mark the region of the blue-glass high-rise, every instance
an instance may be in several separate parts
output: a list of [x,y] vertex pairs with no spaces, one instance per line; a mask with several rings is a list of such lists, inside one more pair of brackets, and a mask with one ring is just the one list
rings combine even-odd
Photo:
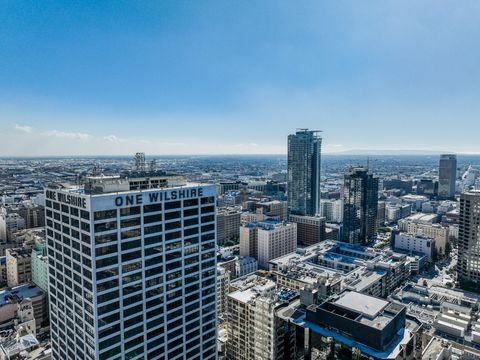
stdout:
[[320,214],[320,180],[321,158],[321,146],[322,138],[318,135],[319,131],[314,131],[306,129],[302,129],[288,136],[288,203],[290,214],[312,216]]

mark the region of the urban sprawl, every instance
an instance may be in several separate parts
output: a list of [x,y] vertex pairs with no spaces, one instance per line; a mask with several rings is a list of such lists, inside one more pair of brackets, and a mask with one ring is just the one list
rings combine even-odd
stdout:
[[437,359],[480,359],[480,156],[455,154],[359,156],[323,155],[320,132],[301,129],[288,136],[288,156],[173,156],[147,157],[141,152],[132,157],[22,158],[0,159],[0,360],[226,359],[230,360]]

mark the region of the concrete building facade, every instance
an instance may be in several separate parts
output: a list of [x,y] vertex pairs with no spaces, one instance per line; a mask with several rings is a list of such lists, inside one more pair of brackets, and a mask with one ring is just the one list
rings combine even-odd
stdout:
[[215,186],[194,184],[153,188],[148,188],[150,182],[136,181],[148,187],[141,190],[130,190],[131,182],[127,179],[97,177],[86,187],[46,188],[47,247],[49,266],[49,297],[51,321],[52,360],[103,360],[145,358],[154,359],[216,359],[216,299]]
[[266,220],[266,221],[247,224],[241,227],[240,232],[240,255],[254,257],[258,262],[259,269],[268,269],[268,262],[273,259],[295,251],[297,240],[297,226],[295,223],[281,222],[274,220]]
[[458,255],[457,272],[459,280],[462,282],[472,283],[476,285],[480,285],[480,191],[470,191],[461,194],[460,201],[459,231],[458,246]]

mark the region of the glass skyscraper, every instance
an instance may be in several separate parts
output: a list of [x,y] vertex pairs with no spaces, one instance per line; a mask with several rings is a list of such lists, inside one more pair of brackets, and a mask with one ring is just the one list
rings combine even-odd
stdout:
[[455,199],[456,176],[457,164],[457,159],[455,154],[445,154],[441,155],[439,163],[439,176],[438,195],[440,199]]
[[321,159],[321,146],[322,138],[318,135],[319,131],[313,131],[306,129],[301,129],[294,134],[288,135],[288,203],[290,214],[314,216],[320,213],[320,181]]
[[360,167],[355,167],[349,169],[344,179],[343,195],[344,207],[344,211],[342,231],[342,241],[357,244],[364,244],[373,239],[376,232],[376,225],[378,202],[378,178],[373,176],[371,172],[366,168]]

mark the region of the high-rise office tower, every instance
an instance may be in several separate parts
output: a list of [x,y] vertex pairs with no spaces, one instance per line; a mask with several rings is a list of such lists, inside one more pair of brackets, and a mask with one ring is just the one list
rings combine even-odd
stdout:
[[455,197],[456,175],[457,163],[456,154],[445,154],[441,155],[439,165],[439,176],[438,195],[440,199],[452,199]]
[[342,233],[342,241],[352,243],[357,243],[364,244],[369,241],[375,236],[378,204],[378,187],[379,183],[378,178],[373,176],[371,172],[366,168],[360,167],[355,167],[349,169],[344,179],[343,195],[344,211]]
[[216,271],[215,242],[215,186],[190,185],[133,190],[129,179],[103,177],[89,178],[89,186],[54,189],[46,189],[46,216],[52,349],[52,360],[175,359],[216,359]]
[[457,269],[458,279],[462,282],[477,284],[477,290],[480,285],[480,191],[469,191],[461,194],[460,201],[458,247],[458,258]]
[[312,216],[320,214],[320,181],[321,159],[321,144],[322,138],[318,135],[319,131],[310,131],[307,129],[302,129],[288,136],[288,206],[291,214]]

